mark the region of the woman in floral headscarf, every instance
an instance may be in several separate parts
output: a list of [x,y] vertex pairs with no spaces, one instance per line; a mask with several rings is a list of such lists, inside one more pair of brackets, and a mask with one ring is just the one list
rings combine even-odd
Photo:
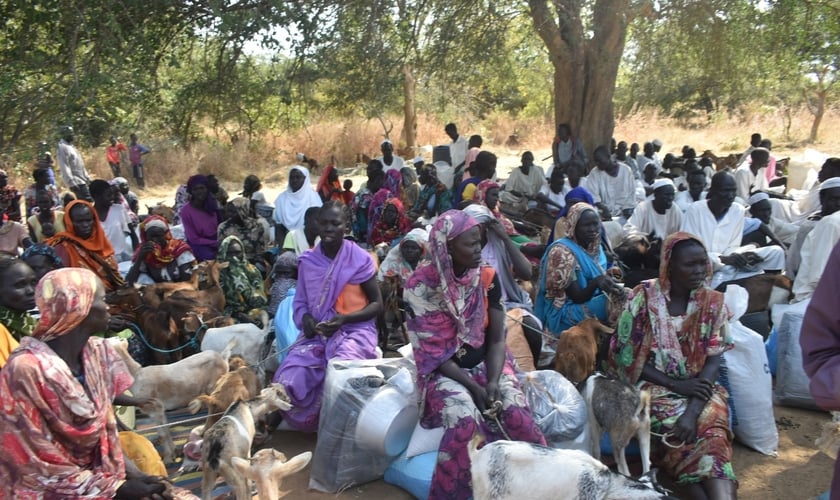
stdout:
[[244,247],[241,241],[235,236],[228,236],[222,241],[217,258],[218,263],[228,263],[220,272],[220,284],[225,296],[225,313],[241,321],[246,322],[250,321],[246,313],[255,308],[266,308],[268,301],[264,289],[264,282],[258,269],[247,261],[244,254]]
[[547,249],[541,263],[541,272],[535,313],[550,333],[556,336],[586,318],[593,317],[610,324],[624,304],[625,290],[607,274],[609,263],[601,240],[602,227],[597,211],[593,206],[585,203],[577,203],[569,211],[567,217],[569,228],[565,237],[557,240]]
[[664,435],[667,443],[655,439],[651,461],[667,471],[677,483],[688,485],[696,498],[735,498],[736,483],[731,463],[732,445],[726,389],[717,382],[722,353],[733,346],[728,334],[729,315],[722,294],[707,287],[712,273],[705,247],[696,236],[678,231],[664,241],[659,278],[642,282],[630,294],[626,309],[622,312],[610,351],[610,364],[627,380],[651,391],[651,431]]
[[34,297],[42,316],[31,336],[22,339],[20,347],[14,351],[0,374],[0,439],[5,447],[0,459],[0,470],[5,471],[5,480],[0,483],[0,498],[137,498],[169,495],[164,478],[143,475],[131,462],[123,458],[111,402],[132,385],[133,380],[122,359],[105,340],[93,336],[107,328],[109,318],[104,288],[95,274],[87,269],[65,268],[48,273],[37,286]]
[[429,495],[429,499],[465,499],[471,496],[468,443],[476,433],[482,434],[488,442],[504,438],[494,421],[489,419],[487,411],[493,412],[511,439],[546,444],[527,406],[514,373],[514,365],[505,345],[504,330],[505,318],[501,298],[501,287],[493,268],[481,262],[481,236],[477,221],[460,211],[451,210],[441,214],[430,232],[430,262],[420,265],[406,283],[405,298],[415,315],[408,322],[408,331],[414,351],[423,406],[421,424],[428,428],[441,427],[445,428]]
[[383,243],[391,245],[400,240],[411,228],[411,224],[406,215],[402,202],[396,197],[386,199],[382,213],[371,232],[370,245],[375,246]]
[[218,226],[218,240],[222,241],[228,236],[236,236],[243,243],[246,259],[250,262],[254,263],[262,261],[264,254],[269,243],[269,232],[259,220],[251,215],[251,203],[246,197],[237,197],[225,206],[224,211],[227,219]]
[[140,281],[146,284],[166,282],[179,282],[191,279],[191,271],[196,260],[189,245],[183,241],[173,238],[166,220],[160,216],[149,216],[140,225],[140,234],[141,244],[135,252],[132,266],[125,278],[128,283],[136,283],[142,274],[146,277]]
[[381,188],[373,195],[372,200],[368,209],[368,237],[369,243],[372,236],[374,228],[379,224],[388,201],[395,198],[399,201],[402,191],[402,176],[398,170],[388,170],[384,175],[384,182]]

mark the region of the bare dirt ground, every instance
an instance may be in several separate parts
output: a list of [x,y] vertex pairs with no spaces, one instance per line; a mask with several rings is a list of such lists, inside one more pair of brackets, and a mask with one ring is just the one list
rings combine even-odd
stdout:
[[[830,458],[815,449],[814,440],[818,437],[823,423],[829,420],[828,413],[776,406],[775,415],[780,436],[779,457],[773,457],[760,454],[737,443],[734,448],[733,467],[739,479],[739,498],[746,500],[799,500],[812,499],[829,489],[834,465]],[[309,468],[285,479],[280,490],[286,492],[285,499],[313,500],[335,498],[344,499],[412,499],[411,495],[399,488],[388,484],[381,480],[353,487],[338,494],[327,494],[308,489]],[[315,436],[294,432],[277,432],[268,444],[285,453],[287,457],[315,448]]]
[[[739,497],[748,500],[788,500],[811,499],[828,490],[833,472],[833,461],[815,448],[814,441],[819,435],[823,423],[829,420],[828,413],[776,406],[775,417],[780,436],[778,457],[765,456],[736,443],[734,450],[734,468],[740,482]],[[338,494],[325,494],[308,489],[309,474],[308,468],[284,480],[282,489],[288,499],[407,499],[413,498],[408,493],[381,480],[350,488]],[[289,456],[315,448],[315,436],[292,432],[277,432],[268,444]],[[498,176],[504,178],[518,165],[520,151],[495,149],[499,159]],[[140,193],[143,202],[151,205],[160,201],[171,204],[174,200],[175,185],[163,188],[154,188]],[[285,175],[275,175],[265,180],[263,191],[270,202],[286,187]],[[792,166],[789,186],[799,188],[807,169],[802,166]],[[798,156],[802,150],[773,151],[777,157]],[[231,197],[241,190],[241,185],[226,185]],[[535,156],[540,159],[551,153],[547,150],[535,150]],[[351,177],[357,187],[362,178],[358,174]],[[839,151],[825,151],[836,156]],[[317,176],[313,176],[313,183],[317,181]]]

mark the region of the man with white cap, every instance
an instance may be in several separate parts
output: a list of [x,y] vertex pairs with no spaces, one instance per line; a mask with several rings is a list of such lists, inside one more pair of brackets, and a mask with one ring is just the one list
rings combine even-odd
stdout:
[[733,176],[724,170],[713,175],[712,184],[707,199],[693,203],[686,212],[683,218],[681,230],[698,236],[705,245],[714,271],[712,284],[713,288],[726,281],[748,277],[767,271],[782,271],[785,266],[785,251],[777,245],[757,248],[752,245],[741,246],[745,217],[745,209],[740,205],[733,203],[736,195],[736,185]]
[[811,297],[822,275],[829,257],[834,247],[840,239],[840,211],[827,216],[823,216],[816,224],[803,243],[800,253],[800,268],[795,278],[792,291],[794,295],[793,302],[799,302]]
[[[828,218],[834,214],[840,212],[840,177],[828,178],[820,185],[819,194],[821,209],[803,222],[800,227],[795,239],[788,252],[788,261],[785,273],[792,279],[800,274],[800,270],[804,265],[803,260],[812,258],[811,253],[816,237],[812,238],[809,248],[805,250],[805,243],[823,219]],[[814,271],[813,266],[808,266],[810,272]],[[830,248],[824,250],[829,253]]]
[[388,139],[384,139],[381,144],[381,148],[382,156],[375,158],[382,163],[385,172],[392,170],[399,170],[406,166],[404,161],[401,157],[393,155],[393,143]]
[[656,138],[651,142],[653,149],[653,154],[652,159],[656,164],[660,171],[663,167],[662,159],[660,158],[659,153],[663,145],[663,143],[660,139]]
[[[761,192],[757,192],[750,196],[748,202],[750,215],[757,220],[766,225],[772,236],[768,235],[772,240],[775,236],[775,244],[782,242],[785,247],[790,246],[793,242],[799,230],[799,226],[785,222],[777,218],[772,216],[772,207],[770,203],[770,197],[767,193]],[[750,231],[745,231],[745,235]]]
[[687,190],[677,193],[675,199],[675,203],[684,214],[692,203],[706,199],[705,187],[707,180],[706,173],[702,170],[698,169],[696,170],[691,170],[686,174],[686,178],[688,186]]
[[682,220],[682,211],[673,205],[676,191],[673,181],[666,178],[659,178],[653,184],[653,199],[640,202],[636,207],[632,215],[624,226],[625,232],[637,231],[648,235],[652,234],[656,237],[662,239],[671,234],[679,231]]
[[769,184],[765,174],[765,170],[769,161],[769,151],[764,148],[756,148],[750,154],[750,161],[747,161],[737,168],[734,174],[737,186],[737,194],[742,200],[747,201],[752,193],[758,191],[769,191]]
[[783,248],[787,248],[795,237],[798,230],[797,226],[774,220],[768,194],[761,191],[750,196],[749,201],[749,216],[745,218],[742,245],[754,244],[760,247],[771,245],[777,245]]

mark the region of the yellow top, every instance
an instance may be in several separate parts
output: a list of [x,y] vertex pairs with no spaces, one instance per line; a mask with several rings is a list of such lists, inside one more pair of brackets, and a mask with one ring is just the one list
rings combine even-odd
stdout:
[[19,345],[16,339],[15,339],[4,325],[0,324],[0,369],[4,366],[12,351]]
[[477,184],[468,184],[464,189],[462,193],[461,201],[471,201],[474,195],[477,188]]

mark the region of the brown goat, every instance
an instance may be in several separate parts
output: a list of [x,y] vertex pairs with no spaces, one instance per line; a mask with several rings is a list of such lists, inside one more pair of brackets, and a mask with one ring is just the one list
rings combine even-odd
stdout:
[[589,375],[595,371],[599,342],[599,333],[612,334],[615,330],[607,327],[595,318],[589,318],[565,331],[559,337],[554,363],[555,369],[571,382],[577,384],[585,380]]
[[191,401],[188,406],[191,413],[196,413],[206,404],[209,414],[203,429],[208,429],[221,418],[214,414],[222,412],[232,404],[238,401],[247,401],[257,396],[261,388],[256,372],[250,367],[246,365],[227,373],[217,380],[211,395],[201,395]]

